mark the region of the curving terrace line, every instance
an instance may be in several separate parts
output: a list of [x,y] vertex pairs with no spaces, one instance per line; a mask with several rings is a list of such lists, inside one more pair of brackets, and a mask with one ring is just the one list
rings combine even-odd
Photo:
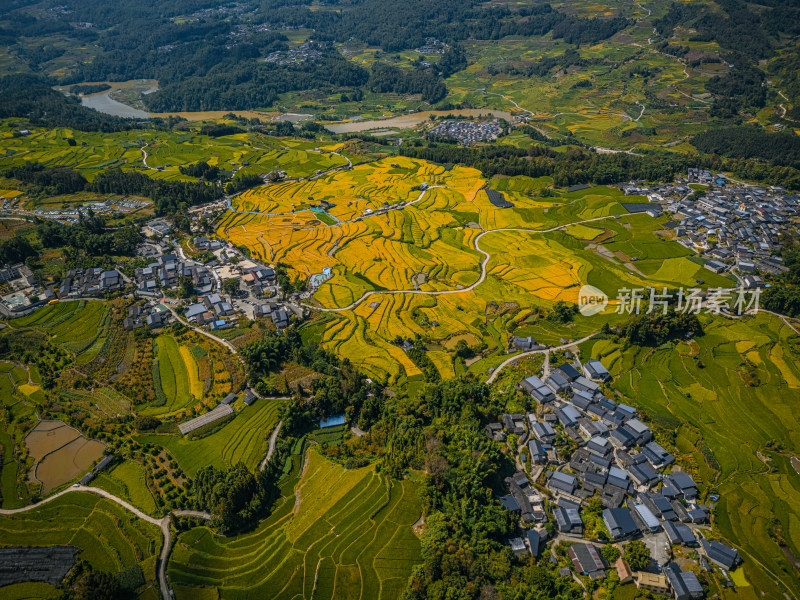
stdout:
[[606,220],[615,217],[612,215],[608,215],[565,224],[547,229],[517,228],[503,228],[488,230],[476,236],[473,242],[473,249],[482,254],[484,258],[481,263],[481,274],[478,280],[470,286],[458,289],[438,291],[400,290],[379,290],[367,292],[348,306],[336,308],[327,308],[317,307],[305,304],[308,308],[322,312],[342,312],[354,309],[365,300],[373,295],[392,294],[412,294],[433,296],[462,293],[472,291],[485,280],[487,272],[486,268],[491,255],[480,248],[479,243],[480,239],[486,235],[498,232],[525,232],[535,234],[543,234],[567,228],[569,226]]
[[[239,214],[252,214],[264,216],[282,216],[291,215],[306,211],[307,209],[285,212],[276,212],[244,211],[233,208],[232,201],[233,195],[227,198],[227,209],[232,212]],[[334,227],[363,220],[367,216],[363,215],[344,221],[338,221],[330,225],[324,224],[308,228],[309,229],[316,229]],[[415,199],[403,205],[404,207],[412,205],[422,200],[428,191],[434,189],[447,189],[447,186],[429,186],[424,190],[422,190],[419,196]],[[391,205],[388,210],[397,210],[399,204]],[[385,212],[381,212],[380,214],[385,214]],[[373,214],[368,216],[376,216]]]

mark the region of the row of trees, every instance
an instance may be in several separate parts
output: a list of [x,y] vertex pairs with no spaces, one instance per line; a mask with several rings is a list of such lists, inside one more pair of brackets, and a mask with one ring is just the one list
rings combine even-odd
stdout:
[[551,176],[559,187],[585,183],[612,184],[633,179],[649,181],[669,181],[689,167],[697,166],[717,171],[728,171],[743,179],[784,186],[789,189],[800,189],[800,169],[789,166],[771,165],[763,160],[755,158],[729,159],[709,154],[683,154],[664,152],[655,152],[642,155],[617,154],[602,154],[579,148],[571,148],[564,152],[558,152],[541,145],[520,148],[508,146],[486,146],[466,148],[450,144],[432,143],[425,145],[405,144],[399,151],[403,155],[444,164],[461,164],[477,168],[487,177],[499,174],[512,176],[523,175],[532,177]]
[[403,146],[399,152],[403,155],[445,164],[462,164],[478,168],[487,178],[497,174],[510,175],[524,175],[532,177],[553,176],[557,187],[586,183],[608,184],[635,179],[658,181],[670,180],[678,173],[684,172],[687,167],[696,164],[688,156],[668,153],[650,156],[635,156],[622,153],[612,154],[600,154],[576,148],[563,152],[558,152],[543,146],[531,146],[527,148],[519,148],[508,146],[488,146],[468,148],[442,144],[431,144],[427,146]]

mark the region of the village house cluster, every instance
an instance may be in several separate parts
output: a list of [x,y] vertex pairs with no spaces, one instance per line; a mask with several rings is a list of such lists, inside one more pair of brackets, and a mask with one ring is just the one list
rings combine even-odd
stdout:
[[324,47],[316,42],[310,41],[288,50],[276,51],[271,53],[263,60],[285,66],[295,64],[300,64],[310,62],[314,62],[321,59],[324,53]]
[[[162,253],[172,245],[168,238],[166,244],[145,243],[140,250],[140,255],[153,259],[147,266],[137,268],[134,277],[136,295],[150,300],[152,305],[159,303],[166,295],[173,295],[183,287],[191,287],[191,296],[197,300],[178,308],[184,319],[193,325],[213,331],[236,327],[241,314],[250,319],[270,319],[277,329],[287,328],[293,315],[303,316],[302,309],[287,302],[278,302],[277,298],[282,295],[275,270],[242,255],[240,251],[218,240],[199,236],[192,239],[191,246],[195,251],[212,253],[213,257],[205,263],[187,258],[182,246],[176,246],[177,252]],[[222,287],[225,280],[233,280],[236,284],[224,294]],[[158,223],[151,223],[147,227],[157,227]]]
[[[499,422],[486,424],[485,435],[501,443],[513,434],[513,444],[525,449],[518,460],[518,472],[506,479],[507,494],[498,498],[501,505],[518,515],[522,535],[508,540],[513,551],[520,556],[529,553],[539,557],[544,542],[554,533],[557,541],[572,543],[568,551],[575,573],[593,578],[605,577],[607,568],[617,568],[620,580],[663,595],[670,592],[678,600],[702,598],[704,591],[690,565],[709,571],[716,565],[726,574],[742,562],[736,550],[718,541],[706,540],[710,507],[699,502],[697,485],[690,475],[674,466],[675,458],[656,441],[650,427],[640,419],[635,408],[616,402],[603,393],[603,386],[610,378],[607,368],[597,359],[581,364],[577,358],[545,373],[542,377],[532,375],[519,382],[516,389],[534,399],[536,410],[527,414],[504,414]],[[599,551],[606,543],[621,543],[640,537],[651,551],[651,565],[646,571],[632,572],[624,559],[610,566]],[[600,515],[609,539],[587,539],[585,512],[592,498],[599,499],[602,509]],[[512,338],[512,347],[523,350],[540,348],[533,338]],[[696,563],[685,557],[684,547],[698,552]]]
[[18,196],[13,198],[3,198],[0,207],[0,212],[8,215],[33,216],[43,219],[53,220],[61,223],[74,225],[80,221],[81,217],[90,211],[95,215],[108,217],[115,215],[128,215],[144,209],[152,203],[148,201],[125,198],[111,198],[102,202],[97,202],[83,205],[79,207],[64,207],[48,210],[38,208],[34,209],[27,207],[28,198],[24,196]]
[[50,302],[56,298],[53,288],[41,285],[32,271],[27,265],[20,263],[19,264],[0,266],[0,315],[4,317],[15,316],[21,316],[33,310]]
[[414,49],[414,51],[421,54],[442,54],[451,46],[433,37],[429,37],[425,39],[424,45]]
[[101,297],[121,290],[125,284],[125,278],[117,269],[105,270],[100,268],[70,269],[65,275],[59,288],[59,295],[60,299]]
[[431,136],[453,138],[457,140],[460,144],[467,146],[482,142],[487,142],[496,140],[502,133],[503,129],[499,121],[494,120],[487,120],[474,121],[466,120],[447,120],[437,125],[428,131]]
[[[789,230],[798,231],[791,221],[800,214],[800,196],[777,186],[767,188],[755,185],[732,182],[721,174],[713,174],[707,170],[690,168],[686,177],[673,184],[650,187],[633,184],[621,186],[626,194],[646,195],[651,203],[657,203],[674,216],[666,225],[674,231],[678,242],[694,252],[698,252],[706,259],[705,268],[716,273],[734,272],[744,288],[751,289],[765,287],[761,274],[779,275],[787,270],[778,254],[782,247],[781,233]],[[699,184],[706,187],[696,193],[690,184]]]
[[201,294],[210,293],[214,288],[214,279],[210,270],[202,264],[181,260],[175,253],[169,253],[158,257],[156,260],[144,267],[137,268],[135,273],[136,289],[137,295],[145,297],[155,297],[160,295],[160,290],[170,290],[177,289],[181,284],[184,277],[189,278],[196,293]]

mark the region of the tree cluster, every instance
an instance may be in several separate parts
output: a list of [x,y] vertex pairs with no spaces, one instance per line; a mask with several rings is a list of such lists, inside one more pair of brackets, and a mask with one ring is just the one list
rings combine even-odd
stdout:
[[557,324],[565,324],[571,322],[578,312],[578,308],[575,304],[562,301],[558,301],[554,303],[552,310],[548,314],[546,318],[550,321]]
[[27,238],[22,236],[16,236],[6,240],[0,241],[0,265],[13,264],[25,261],[26,258],[37,256],[37,253]]
[[61,585],[62,590],[57,600],[125,600],[133,597],[129,590],[123,588],[118,577],[111,573],[95,570],[88,561],[81,560],[72,569]]
[[431,104],[437,102],[446,96],[447,89],[444,83],[428,69],[419,68],[414,70],[403,69],[383,63],[374,63],[367,86],[371,91],[379,93],[412,94],[421,94],[423,100]]
[[366,416],[358,422],[367,429],[380,413],[382,392],[380,387],[367,381],[366,377],[357,370],[348,359],[341,359],[319,347],[316,343],[304,343],[296,327],[290,326],[282,334],[272,331],[267,332],[262,338],[242,346],[240,353],[246,364],[249,378],[259,392],[264,394],[275,393],[268,388],[266,378],[270,375],[277,372],[287,363],[294,362],[323,376],[313,380],[311,387],[311,398],[293,407],[290,415],[292,422],[288,424],[284,418],[284,425],[289,432],[302,430],[313,420],[349,411],[354,420],[358,418],[363,407],[367,406]]
[[388,407],[382,420],[372,427],[371,434],[385,436],[387,451],[383,458],[382,469],[393,476],[401,476],[408,467],[425,470],[420,492],[427,527],[421,537],[422,564],[415,568],[403,596],[404,600],[440,599],[475,600],[483,598],[529,598],[537,600],[579,598],[579,589],[571,578],[559,576],[555,567],[543,560],[538,563],[516,560],[507,543],[508,538],[518,534],[515,517],[495,501],[495,494],[504,488],[503,478],[513,472],[514,467],[497,442],[490,440],[483,434],[482,423],[495,419],[503,409],[493,397],[488,386],[470,379],[443,381],[427,385],[416,398]]
[[16,179],[33,186],[36,191],[50,195],[68,194],[83,191],[88,182],[79,172],[63,167],[47,167],[37,162],[30,162],[23,165],[13,167],[4,173],[6,177]]
[[162,215],[173,214],[191,206],[216,200],[223,196],[223,189],[218,187],[201,182],[186,182],[159,180],[152,179],[141,173],[135,172],[124,172],[116,167],[99,173],[89,186],[88,190],[100,193],[113,193],[123,195],[135,195],[148,197],[153,200],[157,214]]
[[238,60],[217,65],[204,73],[167,83],[159,91],[144,97],[149,109],[156,112],[248,109],[271,106],[280,94],[296,90],[319,89],[338,87],[358,87],[364,85],[369,77],[367,71],[360,66],[346,60],[333,50],[318,60],[283,65],[271,62]]
[[200,505],[213,516],[212,525],[225,535],[240,531],[253,525],[266,513],[279,494],[276,482],[281,470],[271,460],[264,471],[250,472],[244,464],[240,463],[226,470],[221,470],[209,465],[199,471],[193,483],[194,494]]
[[703,335],[703,328],[696,315],[672,310],[668,310],[666,314],[656,313],[633,315],[624,327],[623,336],[626,344],[644,346],[658,346],[669,341]]
[[113,255],[118,256],[134,256],[137,247],[143,239],[137,228],[132,226],[119,228],[112,231],[107,230],[99,217],[82,218],[77,225],[71,226],[52,221],[47,221],[38,225],[36,229],[37,235],[44,248],[57,248],[68,246],[85,252],[91,256]]
[[764,291],[761,301],[762,306],[768,310],[792,317],[800,316],[800,249],[797,245],[796,239],[792,236],[784,236],[784,248],[782,252],[783,264],[790,270],[779,276],[773,278],[772,285]]
[[200,161],[196,163],[179,167],[180,173],[188,176],[200,178],[210,181],[217,179],[220,173],[219,167],[210,165],[204,161]]

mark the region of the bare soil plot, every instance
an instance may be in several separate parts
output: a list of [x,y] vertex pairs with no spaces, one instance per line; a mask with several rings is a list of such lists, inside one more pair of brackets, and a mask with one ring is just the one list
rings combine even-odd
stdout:
[[103,443],[93,440],[88,440],[77,430],[68,426],[61,421],[43,421],[38,424],[26,438],[25,442],[32,457],[37,460],[31,472],[31,479],[42,483],[42,493],[46,493],[56,487],[76,478],[91,467],[103,454],[105,447]]
[[61,421],[42,421],[36,426],[26,438],[25,442],[30,452],[31,456],[38,460],[43,458],[50,453],[62,447],[81,436],[79,431],[67,425]]

